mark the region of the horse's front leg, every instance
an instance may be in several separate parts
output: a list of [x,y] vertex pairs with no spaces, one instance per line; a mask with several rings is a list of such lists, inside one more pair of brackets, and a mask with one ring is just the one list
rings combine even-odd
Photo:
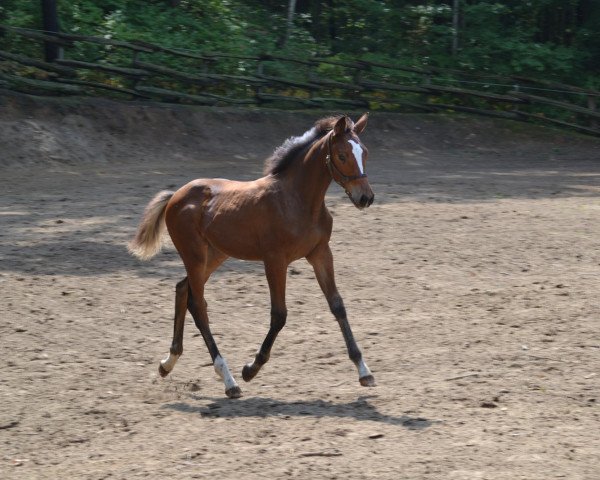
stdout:
[[265,271],[270,291],[271,305],[270,328],[260,348],[256,354],[254,361],[245,365],[242,370],[242,377],[247,382],[253,379],[265,363],[269,360],[271,349],[278,334],[285,325],[287,316],[287,310],[285,300],[285,296],[287,269],[287,264],[283,261],[265,261]]
[[375,386],[375,380],[370,370],[362,358],[362,354],[355,340],[347,318],[346,311],[341,297],[336,287],[334,273],[333,257],[330,249],[328,243],[323,243],[310,253],[306,258],[313,267],[318,282],[325,295],[331,311],[335,317],[339,324],[345,341],[350,359],[354,362],[358,370],[359,377],[359,381],[362,386]]

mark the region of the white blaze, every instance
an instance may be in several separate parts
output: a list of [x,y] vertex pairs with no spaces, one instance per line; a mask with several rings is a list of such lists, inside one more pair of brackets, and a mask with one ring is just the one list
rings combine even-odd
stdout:
[[355,158],[361,174],[364,174],[363,157],[363,150],[359,143],[353,140],[348,140],[352,147],[353,153],[353,154]]

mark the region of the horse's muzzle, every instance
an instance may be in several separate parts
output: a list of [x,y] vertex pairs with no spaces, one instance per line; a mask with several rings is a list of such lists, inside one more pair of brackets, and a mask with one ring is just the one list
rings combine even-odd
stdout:
[[373,203],[374,199],[374,194],[373,194],[369,196],[365,195],[362,195],[359,202],[357,206],[362,209],[362,208],[366,208],[368,207]]
[[346,192],[355,206],[361,210],[368,207],[373,203],[375,196],[368,182],[364,181],[359,181],[353,186],[349,189]]

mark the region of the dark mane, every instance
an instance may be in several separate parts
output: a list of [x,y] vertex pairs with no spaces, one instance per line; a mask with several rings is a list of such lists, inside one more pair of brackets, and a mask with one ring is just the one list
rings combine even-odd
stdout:
[[281,146],[277,147],[271,156],[265,160],[264,167],[264,175],[270,174],[274,175],[282,172],[288,168],[298,156],[300,152],[309,147],[317,140],[321,138],[331,130],[340,116],[333,116],[320,119],[315,123],[313,127],[302,135],[288,138]]

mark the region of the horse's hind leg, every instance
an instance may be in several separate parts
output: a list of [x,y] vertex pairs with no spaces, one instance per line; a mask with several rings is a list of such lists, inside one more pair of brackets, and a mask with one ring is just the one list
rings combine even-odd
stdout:
[[285,295],[287,268],[286,262],[265,262],[265,270],[270,291],[271,301],[271,317],[269,330],[259,350],[256,354],[253,362],[246,364],[243,368],[242,373],[243,379],[247,382],[254,378],[261,368],[270,359],[270,352],[274,342],[278,334],[285,325],[287,316],[287,311],[285,301]]
[[197,327],[200,331],[211,356],[216,373],[220,376],[224,383],[226,395],[230,398],[237,398],[241,397],[242,393],[237,383],[231,374],[226,362],[220,353],[210,330],[207,312],[207,304],[203,296],[204,285],[200,286],[196,283],[190,281],[190,290],[188,296],[188,309],[192,316]]
[[161,377],[166,377],[172,370],[183,351],[183,339],[184,323],[188,300],[188,282],[187,277],[176,284],[175,308],[174,321],[174,329],[172,343],[170,349],[169,356],[161,361],[159,365],[159,373]]
[[362,358],[362,354],[355,340],[347,318],[346,311],[341,297],[336,286],[334,276],[333,257],[330,249],[327,243],[325,243],[315,249],[310,255],[306,257],[313,267],[319,284],[325,295],[332,313],[333,313],[341,329],[347,348],[350,359],[355,363],[359,374],[359,381],[362,386],[375,386],[375,380],[370,370]]
[[232,375],[225,360],[220,353],[210,329],[207,311],[207,304],[204,297],[204,285],[211,273],[228,257],[203,243],[198,243],[195,251],[187,255],[183,252],[182,257],[188,273],[189,289],[187,299],[187,308],[191,313],[195,323],[201,334],[209,351],[216,372],[224,382],[226,395],[230,398],[239,398],[242,394],[241,390]]

